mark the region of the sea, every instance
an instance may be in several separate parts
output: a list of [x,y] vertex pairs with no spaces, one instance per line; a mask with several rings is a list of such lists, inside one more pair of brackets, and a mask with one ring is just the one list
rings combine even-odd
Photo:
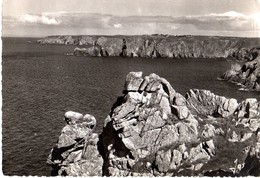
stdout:
[[82,57],[67,55],[73,51],[76,46],[72,45],[45,45],[37,44],[37,38],[2,38],[3,42],[2,61],[2,134],[2,170],[4,175],[10,175],[27,176],[31,175],[40,176],[51,176],[51,168],[46,165],[46,160],[52,148],[55,144],[62,129],[66,124],[63,119],[64,113],[70,110],[85,114],[87,113],[95,116],[97,120],[97,126],[95,132],[101,132],[103,127],[104,120],[109,113],[112,106],[118,96],[122,96],[125,78],[128,73],[132,71],[142,71],[144,76],[154,73],[168,80],[176,91],[184,95],[192,88],[211,90],[215,94],[224,96],[230,98],[235,98],[240,101],[246,98],[256,98],[260,100],[259,92],[247,91],[239,90],[241,86],[217,79],[236,61],[224,59],[198,59],[134,58],[112,57]]

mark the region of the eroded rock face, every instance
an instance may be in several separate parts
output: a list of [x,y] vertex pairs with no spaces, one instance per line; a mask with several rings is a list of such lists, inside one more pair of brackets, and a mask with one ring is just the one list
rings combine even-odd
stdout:
[[126,77],[123,93],[112,106],[111,111],[105,120],[103,131],[99,136],[93,132],[96,122],[95,117],[88,114],[84,115],[70,111],[64,114],[67,124],[63,129],[58,141],[48,159],[47,163],[53,166],[56,175],[84,176],[182,176],[224,175],[228,176],[251,175],[260,175],[259,167],[260,115],[260,103],[255,99],[247,99],[239,103],[234,99],[216,95],[209,91],[194,89],[190,90],[185,97],[175,91],[167,80],[155,74],[143,77],[143,72],[130,72]]

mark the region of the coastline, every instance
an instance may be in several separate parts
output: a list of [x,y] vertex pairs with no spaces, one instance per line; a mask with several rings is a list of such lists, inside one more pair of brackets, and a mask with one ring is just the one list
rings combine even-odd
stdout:
[[78,36],[63,35],[59,36],[50,36],[36,41],[40,44],[50,44],[73,45],[77,46],[74,51],[74,55],[85,56],[101,56],[99,57],[112,56],[137,57],[156,58],[232,58],[243,61],[251,60],[254,56],[252,56],[252,50],[256,47],[260,45],[260,38],[225,37],[215,36],[192,36],[188,35],[180,36],[158,35],[127,36],[96,36],[86,35]]

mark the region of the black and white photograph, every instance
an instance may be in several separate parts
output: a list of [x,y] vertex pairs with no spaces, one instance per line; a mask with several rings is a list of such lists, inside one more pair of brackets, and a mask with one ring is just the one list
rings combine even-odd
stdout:
[[80,177],[144,177],[213,177],[217,176],[236,177],[260,177],[260,0],[37,0],[1,0],[2,9],[1,28],[1,125],[1,154],[2,176],[25,176],[48,177],[57,176]]

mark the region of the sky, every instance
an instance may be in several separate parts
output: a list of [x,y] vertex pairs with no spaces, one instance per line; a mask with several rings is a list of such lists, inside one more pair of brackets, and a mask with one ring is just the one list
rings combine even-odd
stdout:
[[242,37],[260,37],[260,0],[2,0],[2,20],[3,36],[40,36],[38,37],[53,35],[135,35],[152,34],[189,35],[237,36]]

